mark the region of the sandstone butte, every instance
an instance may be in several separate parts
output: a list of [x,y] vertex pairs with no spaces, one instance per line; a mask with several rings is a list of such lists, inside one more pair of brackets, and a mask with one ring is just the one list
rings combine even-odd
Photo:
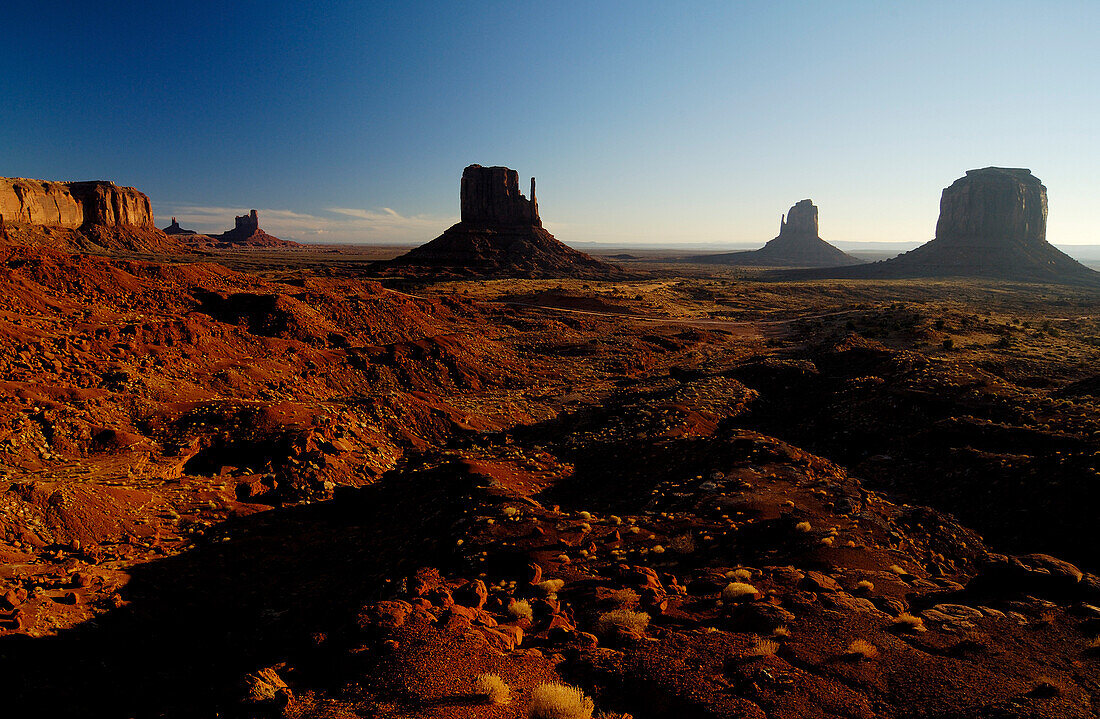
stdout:
[[867,278],[978,277],[1004,280],[1085,284],[1100,284],[1100,275],[1057,249],[1046,240],[1047,188],[1028,169],[989,167],[972,170],[943,190],[935,238],[920,247],[889,260],[861,266],[804,274],[808,277]]
[[847,254],[820,238],[819,231],[818,209],[809,198],[795,204],[781,220],[779,234],[759,250],[699,256],[688,258],[692,262],[726,264],[748,266],[783,267],[829,267],[860,264],[859,260]]
[[518,172],[505,167],[484,167],[474,164],[464,168],[460,188],[461,221],[448,229],[438,238],[378,267],[384,273],[445,276],[582,277],[608,277],[623,273],[615,267],[569,247],[559,241],[543,227],[535,194],[535,179],[531,178],[531,195],[529,199],[520,192]]
[[300,243],[281,239],[267,233],[259,227],[258,211],[254,209],[247,214],[235,217],[235,227],[218,235],[209,236],[181,228],[173,216],[171,224],[163,230],[167,234],[180,236],[181,240],[190,246],[199,248],[234,249],[267,249],[301,247]]
[[155,226],[149,199],[146,195],[131,187],[120,187],[109,181],[58,182],[18,178],[0,178],[0,216],[5,227],[3,240],[16,244],[47,246],[66,250],[115,249],[137,251],[168,251],[177,252],[181,249]]

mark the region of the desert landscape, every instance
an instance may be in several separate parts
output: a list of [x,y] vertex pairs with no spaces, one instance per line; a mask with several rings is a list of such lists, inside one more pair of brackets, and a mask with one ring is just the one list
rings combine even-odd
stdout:
[[[1058,253],[1045,242],[1046,195],[1021,193],[1003,177],[1030,184],[1026,171],[974,173],[964,202],[948,187],[934,247],[949,258],[928,264],[924,277],[831,279],[826,271],[733,266],[728,258],[616,263],[571,250],[546,232],[511,170],[472,165],[462,174],[462,223],[411,253],[284,245],[238,216],[255,245],[158,231],[143,194],[131,188],[6,179],[0,190],[5,226],[0,356],[4,366],[0,516],[0,658],[10,706],[45,707],[62,716],[591,716],[786,717],[1091,717],[1100,669],[1100,557],[1091,538],[1098,476],[1100,301],[1096,273],[1068,259],[1027,266],[1026,259]],[[974,247],[1021,255],[1000,278]]]
[[1100,5],[1076,3],[582,3],[196,3],[6,8],[0,176],[0,717],[138,719],[1100,719],[1100,251],[1095,220]]

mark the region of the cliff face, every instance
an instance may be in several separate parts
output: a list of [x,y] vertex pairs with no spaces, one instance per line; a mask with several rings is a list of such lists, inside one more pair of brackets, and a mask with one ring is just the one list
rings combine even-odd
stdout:
[[965,176],[957,180],[942,193],[935,239],[961,242],[980,240],[1042,242],[1046,240],[1047,202],[1047,188],[1026,169],[988,167],[983,169],[967,171]]
[[69,183],[12,178],[0,178],[0,213],[6,222],[60,227],[74,229],[93,226],[153,228],[153,215],[148,197],[134,188],[120,187],[105,181],[73,182]]
[[531,179],[531,199],[526,198],[520,191],[517,171],[504,167],[485,167],[475,164],[465,168],[461,180],[460,190],[462,223],[478,225],[503,226],[525,225],[542,226],[535,196],[535,180]]
[[818,214],[818,209],[810,199],[804,199],[792,206],[783,220],[781,218],[780,237],[796,235],[817,238],[819,233]]

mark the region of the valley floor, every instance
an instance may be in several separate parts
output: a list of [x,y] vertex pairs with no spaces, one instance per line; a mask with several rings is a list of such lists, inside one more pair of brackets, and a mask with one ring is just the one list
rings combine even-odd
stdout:
[[[6,707],[63,716],[526,717],[537,685],[557,681],[579,686],[605,717],[1094,717],[1100,715],[1100,550],[1092,535],[1100,470],[1100,294],[1059,286],[960,281],[778,282],[747,272],[636,261],[630,280],[486,280],[429,284],[369,279],[369,257],[310,250],[210,255],[204,259],[100,257],[4,247],[0,299],[0,665]],[[496,673],[510,688],[510,703],[490,704],[474,688],[482,673]]]

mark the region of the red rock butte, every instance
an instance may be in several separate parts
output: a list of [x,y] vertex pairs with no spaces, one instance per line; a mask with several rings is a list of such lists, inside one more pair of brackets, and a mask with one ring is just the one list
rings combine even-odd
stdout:
[[469,276],[554,277],[607,277],[622,273],[617,268],[566,246],[543,228],[535,195],[535,179],[531,178],[531,198],[520,193],[518,172],[505,167],[483,167],[474,163],[464,169],[461,181],[461,221],[446,230],[440,237],[378,267],[382,272],[437,277]]
[[1100,275],[1057,249],[1046,240],[1047,188],[1028,169],[989,167],[969,171],[942,192],[935,238],[921,246],[890,260],[832,271],[815,273],[813,277],[864,278],[977,277],[1018,281],[1081,284],[1100,284]]
[[699,256],[690,258],[693,262],[726,264],[746,266],[784,267],[832,267],[859,264],[860,261],[821,239],[819,235],[818,209],[809,198],[795,204],[781,220],[779,235],[759,250]]

